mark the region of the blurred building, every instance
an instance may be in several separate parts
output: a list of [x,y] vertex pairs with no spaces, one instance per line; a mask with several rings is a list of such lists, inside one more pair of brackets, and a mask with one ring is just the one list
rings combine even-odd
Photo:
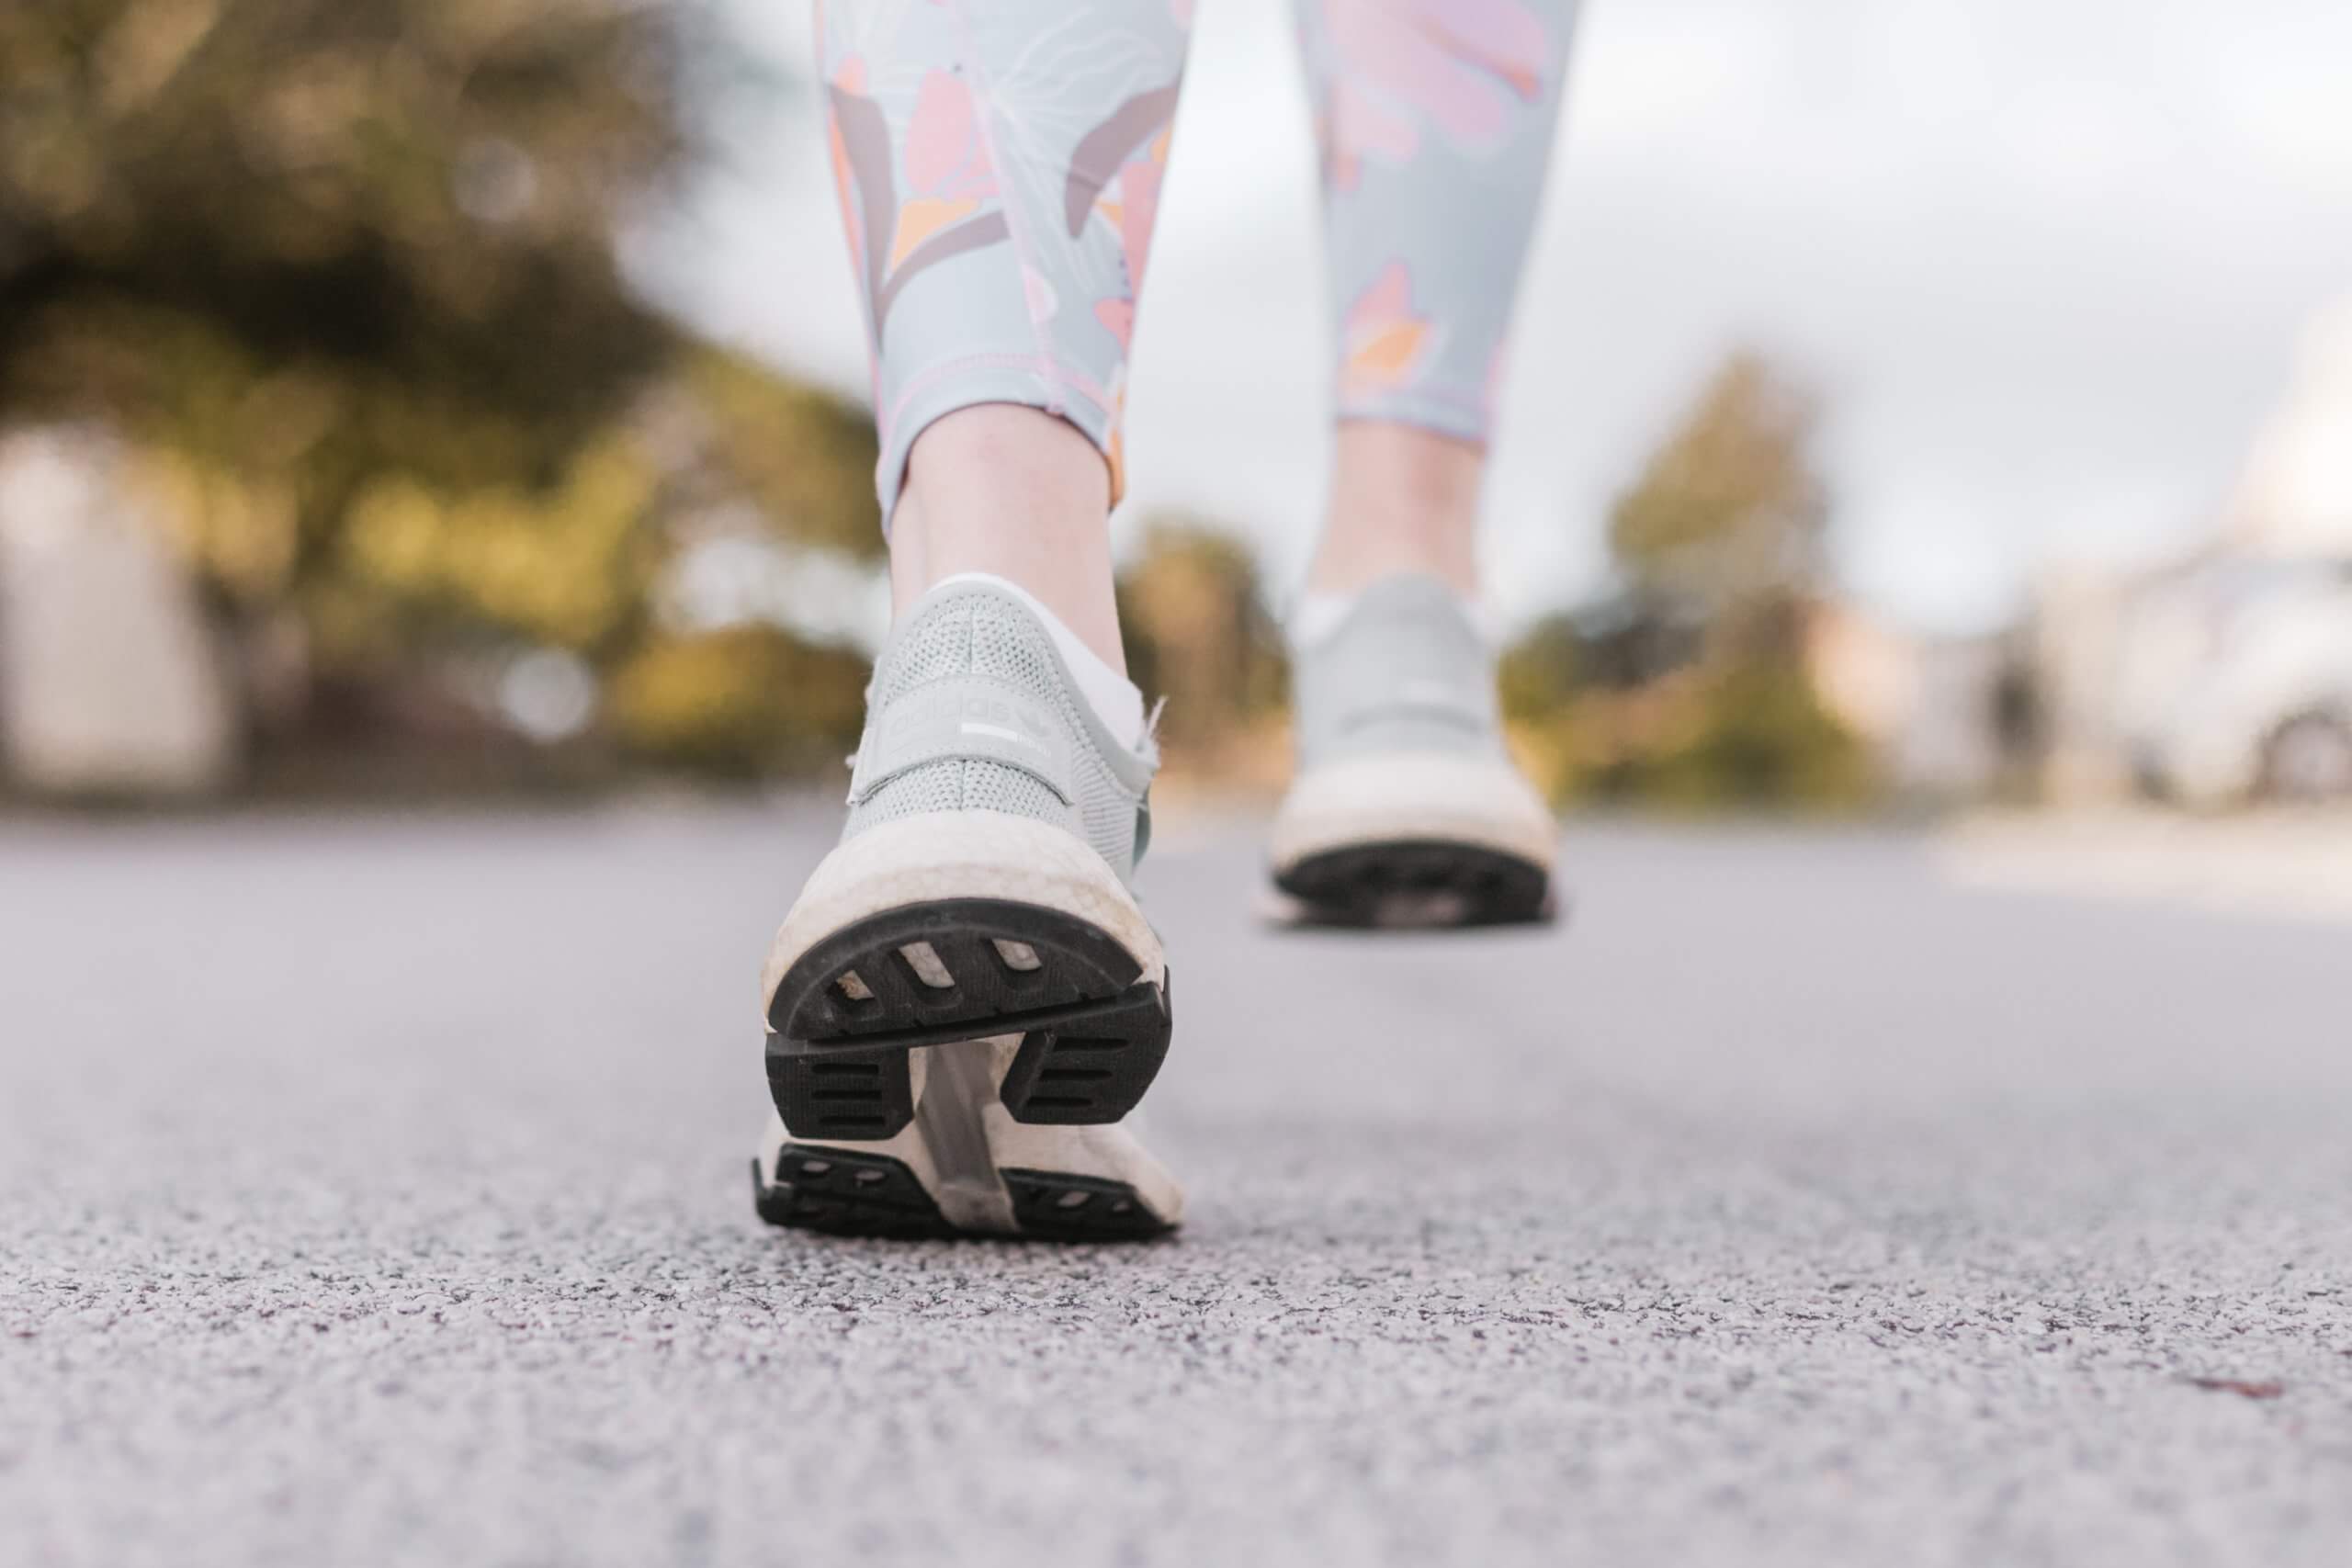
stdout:
[[209,792],[228,784],[236,763],[238,722],[230,684],[192,574],[167,543],[172,532],[150,514],[156,503],[130,484],[121,449],[105,434],[89,429],[45,426],[0,434],[0,773],[17,788],[46,795],[149,796]]
[[2290,389],[2253,445],[2240,479],[2210,539],[2188,554],[2134,571],[2074,568],[2048,571],[2037,585],[2029,624],[2046,724],[2045,789],[2061,799],[2111,798],[2146,788],[2199,805],[2225,805],[2267,793],[2335,795],[2352,791],[2352,297],[2319,314],[2305,333]]
[[1805,632],[1808,676],[1826,708],[1871,746],[1886,783],[1899,795],[1916,799],[1951,800],[1981,796],[1999,787],[2013,761],[2014,727],[2004,720],[2004,681],[2016,663],[2012,639],[2006,636],[1939,637],[1905,634],[1843,603],[1828,602],[1812,609]]
[[2283,403],[2257,438],[2224,520],[2224,546],[2231,550],[2269,557],[2352,556],[2352,295],[2316,316],[2305,334],[2294,380]]

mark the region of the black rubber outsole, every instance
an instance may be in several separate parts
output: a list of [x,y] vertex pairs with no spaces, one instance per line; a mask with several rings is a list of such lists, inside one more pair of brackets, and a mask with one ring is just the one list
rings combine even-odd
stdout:
[[[899,1159],[854,1151],[786,1144],[778,1156],[777,1179],[771,1183],[756,1160],[752,1164],[755,1206],[760,1218],[773,1225],[842,1236],[908,1240],[959,1238],[978,1234],[961,1232],[946,1221],[913,1173]],[[1022,1236],[986,1239],[1034,1239],[1069,1243],[1108,1243],[1152,1240],[1170,1232],[1127,1184],[1069,1173],[1007,1168],[1000,1173],[1012,1195]]]
[[1075,1242],[1145,1241],[1167,1234],[1171,1229],[1148,1208],[1129,1184],[1072,1173],[1008,1168],[999,1171],[1013,1199],[1015,1216],[1025,1235],[1038,1239]]
[[786,1145],[778,1156],[777,1179],[770,1184],[757,1159],[752,1162],[755,1206],[760,1218],[771,1224],[842,1235],[912,1239],[943,1238],[955,1235],[919,1179],[902,1162],[886,1156]]
[[1023,1123],[1083,1124],[1115,1122],[1134,1109],[1154,1080],[1167,1052],[1171,1021],[1167,986],[1140,978],[1139,962],[1106,931],[1057,908],[1007,900],[960,897],[907,906],[856,921],[818,942],[788,969],[770,1000],[766,1057],[772,1097],[791,1134],[831,1141],[878,1141],[894,1135],[910,1122],[914,1108],[908,1051],[1019,1032],[1023,1042],[999,1091],[1008,1111]]
[[1555,914],[1548,867],[1513,854],[1474,844],[1436,840],[1402,840],[1352,844],[1305,856],[1275,875],[1276,886],[1298,902],[1295,924],[1396,929],[1424,929],[1549,923]]

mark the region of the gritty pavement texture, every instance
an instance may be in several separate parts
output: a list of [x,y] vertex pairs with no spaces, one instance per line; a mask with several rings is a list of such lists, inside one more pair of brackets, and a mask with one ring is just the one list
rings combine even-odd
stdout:
[[763,1229],[752,1217],[745,1165],[764,1110],[753,983],[766,935],[830,834],[824,809],[640,806],[566,816],[0,824],[0,1563],[77,1565],[865,1563],[2343,1564],[2352,1554],[2352,953],[2339,926],[1951,886],[1928,841],[1893,834],[1581,828],[1569,835],[1573,919],[1542,934],[1364,938],[1264,931],[1249,833],[1171,832],[1143,882],[1172,953],[1178,1037],[1150,1120],[1194,1198],[1182,1239],[1139,1248],[839,1241]]

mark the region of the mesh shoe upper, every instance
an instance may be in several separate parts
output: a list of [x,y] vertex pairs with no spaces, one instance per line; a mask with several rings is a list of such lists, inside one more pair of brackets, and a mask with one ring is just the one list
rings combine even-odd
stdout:
[[1019,598],[984,582],[957,582],[928,595],[892,635],[876,662],[843,839],[908,815],[963,809],[997,811],[1061,825],[1086,840],[1125,879],[1141,852],[1146,795],[1158,759],[1149,745],[1132,752],[1110,734],[1085,702],[1046,627]]
[[1299,772],[1352,757],[1408,752],[1503,758],[1492,657],[1485,638],[1453,590],[1433,577],[1396,574],[1363,589],[1344,618],[1330,633],[1294,650],[1293,670]]

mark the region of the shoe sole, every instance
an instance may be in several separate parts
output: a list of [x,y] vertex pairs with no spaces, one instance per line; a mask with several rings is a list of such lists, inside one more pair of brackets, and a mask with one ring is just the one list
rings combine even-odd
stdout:
[[[756,1213],[768,1224],[842,1236],[918,1240],[980,1237],[993,1234],[959,1228],[948,1223],[916,1175],[899,1159],[836,1147],[786,1143],[777,1157],[777,1179],[770,1182],[758,1159],[752,1162]],[[1022,1238],[1073,1243],[1142,1241],[1164,1236],[1174,1228],[1154,1213],[1130,1184],[1074,1173],[1008,1168],[1000,1173],[1012,1198]]]
[[921,1049],[911,1055],[920,1096],[917,1114],[903,1134],[885,1143],[821,1143],[792,1132],[775,1116],[753,1165],[755,1199],[761,1217],[780,1225],[841,1235],[914,1238],[988,1235],[1076,1242],[1141,1240],[1166,1234],[1181,1221],[1184,1195],[1166,1168],[1123,1126],[1046,1126],[1014,1121],[1000,1092],[1019,1058],[1020,1036],[1004,1034],[979,1043]]
[[756,1213],[767,1224],[837,1235],[912,1239],[944,1238],[956,1234],[920,1179],[903,1162],[885,1156],[786,1143],[778,1155],[775,1181],[770,1181],[760,1159],[751,1161]]
[[908,1051],[1018,1033],[1023,1042],[999,1093],[1015,1121],[1046,1124],[1095,1124],[1120,1121],[1142,1100],[1166,1057],[1172,1024],[1166,969],[1153,980],[1121,942],[1091,922],[1057,908],[1001,899],[958,897],[880,911],[822,938],[786,970],[770,1000],[766,1070],[775,1105],[793,1134],[831,1141],[881,1140],[902,1131],[915,1111]]
[[1557,836],[1557,823],[1521,774],[1498,758],[1412,755],[1355,759],[1313,771],[1294,784],[1273,823],[1271,858],[1274,885],[1296,902],[1295,923],[1415,929],[1542,923],[1555,918],[1550,863]]
[[1548,867],[1478,844],[1431,839],[1356,843],[1307,855],[1275,874],[1276,886],[1298,902],[1298,923],[1372,928],[1421,929],[1547,923],[1555,917]]
[[1151,1084],[1167,1052],[1171,1023],[1164,953],[1130,894],[1101,855],[1065,829],[1001,813],[961,809],[880,825],[838,846],[812,874],[774,942],[764,977],[767,1070],[775,1104],[792,1134],[828,1141],[884,1141],[909,1125],[916,1094],[906,1055],[911,1050],[1018,1034],[1019,1056],[1001,1078],[1001,1101],[1017,1121],[1050,1124],[1113,1123],[1129,1113]]

